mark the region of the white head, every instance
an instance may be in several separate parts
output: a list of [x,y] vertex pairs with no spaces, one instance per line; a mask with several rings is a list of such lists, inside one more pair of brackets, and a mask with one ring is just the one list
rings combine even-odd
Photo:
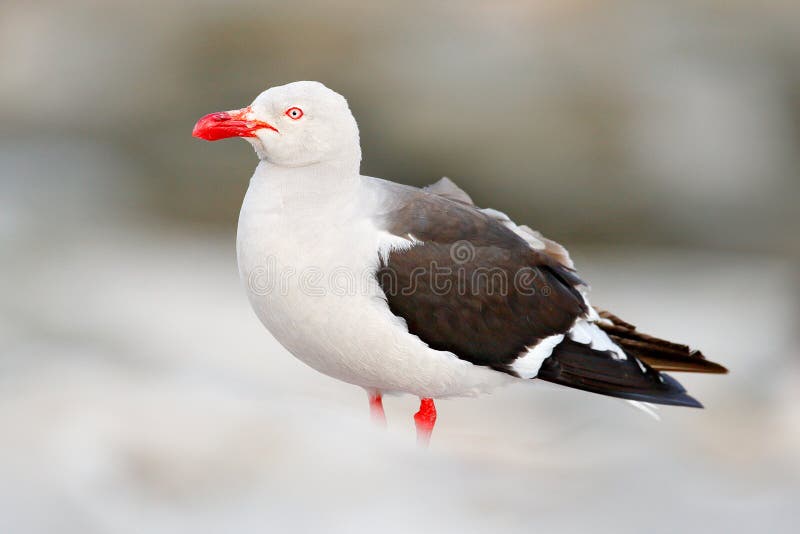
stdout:
[[243,137],[253,145],[259,158],[279,166],[298,167],[323,162],[329,162],[358,165],[361,158],[358,127],[345,98],[318,82],[310,81],[300,81],[268,89],[257,96],[251,105],[243,109],[209,114],[199,120],[192,131],[195,137],[211,141],[232,137]]

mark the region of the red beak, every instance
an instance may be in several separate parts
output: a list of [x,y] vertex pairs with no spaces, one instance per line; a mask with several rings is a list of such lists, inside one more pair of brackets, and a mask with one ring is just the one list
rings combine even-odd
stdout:
[[247,115],[252,111],[249,106],[239,110],[211,113],[201,118],[193,128],[192,136],[209,141],[213,141],[233,137],[255,137],[255,132],[260,129],[265,128],[278,132],[273,126],[265,122],[253,119],[248,119]]

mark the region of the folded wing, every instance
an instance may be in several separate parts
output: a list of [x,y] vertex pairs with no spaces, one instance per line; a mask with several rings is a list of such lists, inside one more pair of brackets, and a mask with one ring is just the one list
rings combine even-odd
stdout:
[[725,372],[723,368],[685,347],[639,333],[634,327],[603,311],[600,315],[586,300],[587,286],[578,276],[566,249],[525,226],[517,226],[502,212],[474,207],[469,196],[446,178],[422,190],[384,182],[389,190],[387,208],[377,221],[389,234],[406,239],[412,246],[395,248],[383,255],[376,275],[391,312],[405,320],[408,330],[434,349],[451,352],[463,360],[523,378],[536,378],[578,389],[638,401],[700,407],[698,402],[687,395],[682,385],[659,370]]

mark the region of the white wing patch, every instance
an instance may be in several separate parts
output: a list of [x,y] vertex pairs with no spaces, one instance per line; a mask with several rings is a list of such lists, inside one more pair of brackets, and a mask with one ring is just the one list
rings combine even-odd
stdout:
[[515,223],[504,213],[491,208],[484,208],[479,211],[495,219],[521,238],[534,250],[546,250],[546,245],[544,241],[540,239],[541,235],[524,226],[519,226]]
[[628,358],[623,350],[611,340],[607,334],[595,324],[580,317],[575,323],[568,333],[569,338],[577,343],[588,345],[593,349],[599,351],[607,351],[612,352],[617,359],[624,360]]
[[403,251],[408,249],[421,242],[414,236],[409,234],[407,238],[405,237],[396,236],[388,232],[380,231],[377,246],[378,257],[385,263],[388,263],[389,254],[394,251]]
[[544,338],[534,346],[529,348],[528,352],[515,360],[511,368],[519,377],[528,379],[536,377],[544,360],[549,357],[556,346],[564,340],[564,334],[558,334]]

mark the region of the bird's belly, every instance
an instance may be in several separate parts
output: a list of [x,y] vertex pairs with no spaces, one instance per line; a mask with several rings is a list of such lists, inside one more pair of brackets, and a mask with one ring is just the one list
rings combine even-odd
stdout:
[[[392,314],[374,275],[378,262],[376,241],[366,234],[348,243],[336,243],[338,232],[327,232],[321,228],[312,240],[298,232],[276,232],[262,225],[263,231],[250,232],[240,224],[238,243],[239,268],[251,304],[257,316],[278,341],[297,358],[320,372],[349,383],[378,390],[407,392],[421,396],[440,397],[478,394],[510,381],[508,375],[470,364],[450,353],[431,349],[417,337],[409,333],[403,320]],[[361,250],[355,243],[365,244]]]

